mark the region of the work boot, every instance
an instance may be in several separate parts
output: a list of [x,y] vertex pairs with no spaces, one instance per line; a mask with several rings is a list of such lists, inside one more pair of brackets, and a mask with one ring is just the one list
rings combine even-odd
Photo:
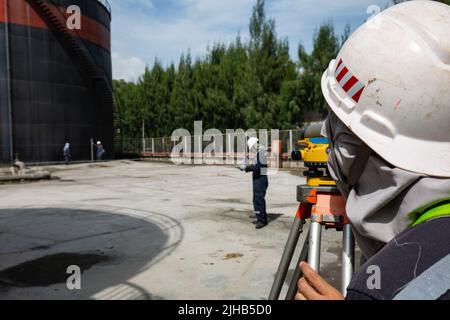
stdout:
[[256,224],[255,228],[258,230],[263,228],[267,226],[268,224],[267,222],[257,221]]

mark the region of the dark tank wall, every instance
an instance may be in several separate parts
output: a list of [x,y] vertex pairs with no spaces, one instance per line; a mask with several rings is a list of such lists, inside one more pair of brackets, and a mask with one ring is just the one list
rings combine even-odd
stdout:
[[[109,158],[113,156],[113,138],[112,103],[105,103],[103,94],[95,86],[77,59],[74,59],[72,49],[56,35],[52,25],[24,0],[0,0],[0,25],[0,81],[0,154],[2,162],[11,162],[11,153],[18,154],[21,161],[32,162],[53,162],[62,160],[62,148],[67,141],[71,144],[72,160],[88,160],[91,156],[90,139],[101,140],[105,147]],[[72,38],[76,36],[95,64],[106,76],[107,80],[111,84],[110,25],[110,14],[103,5],[95,0],[47,0],[48,4],[54,6],[63,13],[68,5],[77,5],[81,8],[82,16],[81,30],[71,33]]]
[[8,88],[9,79],[8,75],[7,66],[8,66],[7,59],[7,52],[6,48],[7,44],[6,39],[6,29],[4,23],[0,23],[0,48],[2,48],[0,51],[0,161],[7,160],[9,159],[12,153],[12,137],[11,118],[10,105],[8,102],[9,94],[10,90]]

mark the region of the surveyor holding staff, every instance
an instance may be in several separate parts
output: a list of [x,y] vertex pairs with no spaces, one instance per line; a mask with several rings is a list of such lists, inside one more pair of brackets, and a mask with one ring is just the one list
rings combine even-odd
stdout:
[[[347,201],[346,210],[365,262],[353,279],[347,290],[347,299],[401,300],[406,299],[435,300],[450,299],[450,6],[432,1],[411,1],[394,6],[379,14],[356,31],[344,45],[336,60],[332,61],[322,79],[322,91],[331,109],[322,132],[330,140],[329,171]],[[332,287],[305,263],[301,263],[303,278],[299,280],[297,300],[344,299],[340,292]]]
[[266,202],[265,197],[269,185],[267,173],[267,152],[265,148],[259,144],[259,140],[255,137],[250,137],[248,140],[248,146],[250,153],[256,154],[255,155],[254,159],[252,159],[250,164],[244,164],[240,166],[240,170],[253,173],[253,202],[255,214],[254,214],[256,229],[261,229],[268,225],[268,218],[266,208]]

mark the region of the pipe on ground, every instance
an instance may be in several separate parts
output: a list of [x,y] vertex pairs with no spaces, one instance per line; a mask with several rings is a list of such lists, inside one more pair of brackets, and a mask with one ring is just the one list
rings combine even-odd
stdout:
[[26,174],[12,175],[4,176],[0,176],[0,182],[4,182],[25,181],[47,180],[51,178],[51,174],[48,172],[37,172],[39,173]]

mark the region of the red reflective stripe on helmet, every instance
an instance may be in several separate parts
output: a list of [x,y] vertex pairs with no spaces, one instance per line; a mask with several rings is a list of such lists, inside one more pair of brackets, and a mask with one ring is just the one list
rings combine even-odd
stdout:
[[354,84],[358,82],[358,79],[354,76],[352,76],[343,87],[344,91],[348,92],[353,86]]
[[359,102],[361,96],[363,91],[364,91],[365,87],[364,87],[358,91],[352,98],[354,101]]
[[337,71],[342,63],[342,59],[340,59],[338,64],[336,68],[336,72]]
[[365,86],[357,77],[353,75],[345,65],[342,59],[340,59],[335,72],[336,79],[339,84],[346,93],[351,96],[354,101],[358,103],[363,92],[365,88]]
[[348,71],[347,67],[344,67],[344,68],[337,77],[336,80],[339,82],[345,75]]

